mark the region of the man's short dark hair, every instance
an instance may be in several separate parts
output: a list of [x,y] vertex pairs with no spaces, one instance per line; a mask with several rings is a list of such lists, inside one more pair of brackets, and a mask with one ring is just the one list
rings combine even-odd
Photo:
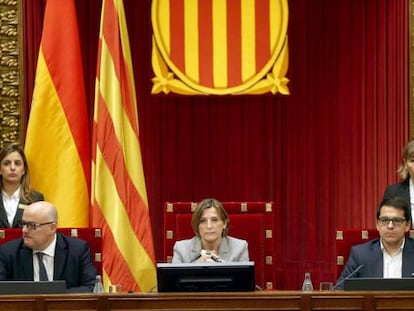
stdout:
[[380,216],[381,210],[383,206],[388,206],[403,210],[404,212],[404,216],[407,222],[411,221],[411,212],[410,203],[406,200],[400,197],[394,197],[390,198],[387,198],[382,201],[377,209],[377,213],[376,214],[377,220]]

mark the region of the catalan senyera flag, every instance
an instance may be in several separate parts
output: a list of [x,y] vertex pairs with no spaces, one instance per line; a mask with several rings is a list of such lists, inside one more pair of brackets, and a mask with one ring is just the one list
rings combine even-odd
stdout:
[[45,200],[49,201],[57,207],[59,215],[59,227],[89,227],[90,197],[89,189],[90,183],[90,139],[84,82],[77,20],[74,1],[70,0],[48,0],[45,8],[43,28],[36,73],[34,90],[25,143],[25,152],[29,161],[31,183],[34,188],[44,194]]
[[141,153],[139,131],[137,105],[132,62],[123,3],[122,0],[103,0],[98,50],[98,60],[95,93],[92,158],[92,187],[91,196],[93,225],[103,229],[103,277],[105,287],[111,284],[122,284],[123,290],[128,290],[146,292],[156,288],[156,278],[155,259],[152,234]]

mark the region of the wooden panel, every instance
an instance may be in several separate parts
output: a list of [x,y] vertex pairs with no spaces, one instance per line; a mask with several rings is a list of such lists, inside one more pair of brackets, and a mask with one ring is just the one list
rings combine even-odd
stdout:
[[17,298],[9,300],[4,301],[0,301],[0,310],[34,310],[36,307],[36,302],[34,298],[21,298],[17,297]]
[[404,310],[414,310],[414,302],[413,297],[401,297],[392,295],[389,295],[385,296],[378,296],[374,297],[375,301],[374,300],[376,310],[391,310],[395,311]]
[[[42,304],[42,309],[47,310],[77,310],[84,311],[101,310],[105,308],[99,308],[99,303],[98,297],[91,297],[85,298],[79,297],[76,299],[67,299],[63,300],[58,298],[52,299],[54,298],[48,298],[44,299],[44,304]],[[107,302],[101,301],[101,306]]]
[[231,293],[153,293],[109,294],[74,294],[52,295],[6,295],[0,296],[0,310],[127,310],[157,310],[182,311],[189,310],[254,311],[274,310],[299,311],[327,310],[331,311],[342,310],[352,311],[359,310],[369,311],[380,310],[414,310],[414,293],[410,291],[402,292],[348,292],[340,291],[324,292],[314,291],[310,293],[303,293],[299,291],[259,291],[255,292]]
[[311,298],[312,304],[312,310],[328,310],[332,311],[339,310],[350,310],[348,311],[364,310],[364,296],[358,296],[348,297],[344,298],[343,296],[337,296],[327,295],[325,296],[315,296]]
[[177,311],[186,310],[249,310],[253,311],[264,310],[272,310],[277,306],[290,311],[301,310],[300,303],[300,296],[294,295],[263,297],[247,295],[237,295],[237,296],[219,293],[210,294],[202,296],[189,294],[182,294],[165,297],[156,296],[145,299],[138,297],[120,298],[114,297],[109,299],[109,310],[128,309],[163,310]]

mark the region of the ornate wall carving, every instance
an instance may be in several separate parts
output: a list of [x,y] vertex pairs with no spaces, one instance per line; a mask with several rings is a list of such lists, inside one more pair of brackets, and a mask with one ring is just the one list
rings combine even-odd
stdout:
[[409,0],[409,67],[409,102],[410,104],[409,109],[410,121],[409,119],[410,133],[410,137],[414,139],[414,0]]
[[22,10],[21,0],[0,0],[0,136],[0,147],[9,142],[21,140],[22,130],[22,108],[23,86],[23,80],[22,76],[23,72],[22,41],[22,15],[21,8]]

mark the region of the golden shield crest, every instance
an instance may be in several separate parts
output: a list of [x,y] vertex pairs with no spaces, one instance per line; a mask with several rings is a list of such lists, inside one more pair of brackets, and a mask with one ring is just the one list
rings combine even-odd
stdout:
[[230,94],[261,94],[269,92],[273,93],[290,94],[287,85],[289,80],[285,77],[288,66],[288,46],[287,41],[288,9],[287,0],[152,0],[153,47],[152,52],[152,64],[154,73],[152,93],[205,94],[225,95]]

